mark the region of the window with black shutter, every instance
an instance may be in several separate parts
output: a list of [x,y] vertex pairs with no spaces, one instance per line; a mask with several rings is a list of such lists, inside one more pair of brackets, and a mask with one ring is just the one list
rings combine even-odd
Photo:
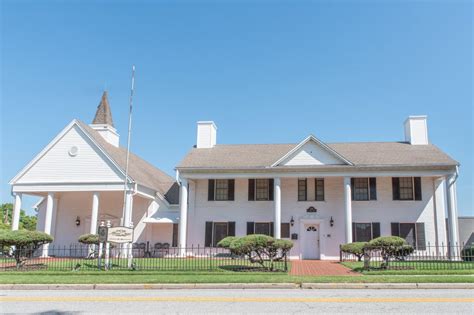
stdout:
[[172,241],[172,247],[177,247],[178,245],[178,235],[179,227],[177,223],[173,223]]
[[391,223],[392,233],[393,236],[398,236],[405,239],[409,245],[413,246],[416,250],[425,250],[426,248],[425,228],[423,222],[411,223],[402,223],[394,222],[396,223]]
[[208,182],[208,201],[234,201],[235,180],[233,179],[210,179]]
[[306,201],[307,199],[307,179],[298,179],[298,201]]
[[290,238],[290,223],[281,223],[281,238]]
[[212,243],[213,227],[213,222],[211,221],[207,221],[205,224],[205,246],[207,247],[211,247]]
[[353,242],[367,242],[371,240],[380,236],[380,223],[376,222],[371,222],[373,223],[354,223],[352,224],[353,228]]
[[248,192],[248,201],[264,201],[273,200],[274,188],[274,179],[249,179]]
[[376,184],[376,178],[351,178],[351,184],[352,200],[357,201],[362,201],[375,200],[377,199]]
[[315,181],[315,201],[324,201],[325,199],[325,195],[324,197],[325,192],[324,187],[324,179],[322,178],[316,178]]
[[255,227],[254,222],[247,222],[247,235],[255,234]]
[[393,177],[392,180],[392,184],[393,200],[422,200],[422,196],[421,177]]

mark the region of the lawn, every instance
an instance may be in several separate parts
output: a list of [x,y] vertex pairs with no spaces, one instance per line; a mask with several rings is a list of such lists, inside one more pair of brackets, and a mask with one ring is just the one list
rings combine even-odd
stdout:
[[357,272],[359,272],[365,275],[474,275],[474,264],[471,262],[444,262],[436,267],[438,265],[424,262],[397,262],[394,269],[379,269],[375,268],[368,270],[363,270],[363,262],[342,262],[343,265]]
[[33,283],[42,284],[86,284],[109,283],[141,283],[145,284],[158,283],[421,283],[474,283],[474,276],[470,275],[452,275],[448,276],[438,275],[372,275],[352,276],[291,276],[285,273],[237,272],[226,271],[222,272],[166,272],[122,271],[100,272],[85,272],[87,271],[72,272],[31,271],[33,272],[9,272],[0,274],[0,283],[5,284],[29,284]]

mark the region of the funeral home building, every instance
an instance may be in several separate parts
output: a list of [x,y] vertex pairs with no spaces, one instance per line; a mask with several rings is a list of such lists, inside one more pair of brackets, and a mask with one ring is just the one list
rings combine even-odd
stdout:
[[226,145],[218,142],[218,128],[213,121],[198,121],[197,128],[196,143],[176,166],[176,176],[169,175],[132,153],[126,178],[126,150],[119,145],[119,135],[114,126],[110,106],[105,92],[92,123],[73,120],[29,163],[10,182],[15,202],[13,229],[17,229],[23,194],[42,197],[38,205],[38,229],[53,235],[55,245],[66,246],[76,243],[79,236],[86,233],[96,233],[99,222],[109,219],[113,225],[133,226],[135,243],[168,243],[170,247],[179,247],[182,254],[186,254],[186,247],[197,246],[214,247],[223,237],[262,233],[294,242],[290,255],[291,259],[338,259],[340,244],[356,241],[366,241],[382,235],[397,235],[403,237],[419,251],[425,250],[427,245],[437,246],[458,241],[456,186],[458,163],[429,141],[426,116],[409,116],[403,124],[405,138],[395,142],[359,142],[327,143],[313,135],[308,135],[300,143]]

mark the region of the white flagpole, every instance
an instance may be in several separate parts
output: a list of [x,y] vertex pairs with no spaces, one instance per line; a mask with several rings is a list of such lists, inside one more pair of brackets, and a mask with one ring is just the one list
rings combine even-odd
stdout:
[[[122,225],[126,227],[131,227],[131,219],[132,205],[131,201],[127,195],[129,190],[128,185],[129,160],[130,152],[131,133],[132,121],[133,98],[134,92],[134,85],[135,67],[133,64],[132,69],[131,86],[131,90],[129,102],[129,110],[128,133],[127,142],[125,171],[124,188],[123,214],[123,220]],[[125,244],[124,248],[123,248],[128,259],[128,263],[129,269],[131,266],[131,244]],[[130,209],[126,209],[128,205]]]

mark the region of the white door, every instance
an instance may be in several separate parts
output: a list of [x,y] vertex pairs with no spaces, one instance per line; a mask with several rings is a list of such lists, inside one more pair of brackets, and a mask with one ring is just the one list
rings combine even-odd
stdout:
[[303,259],[320,259],[320,248],[319,229],[319,225],[315,224],[305,224],[303,234],[304,232],[303,251]]

